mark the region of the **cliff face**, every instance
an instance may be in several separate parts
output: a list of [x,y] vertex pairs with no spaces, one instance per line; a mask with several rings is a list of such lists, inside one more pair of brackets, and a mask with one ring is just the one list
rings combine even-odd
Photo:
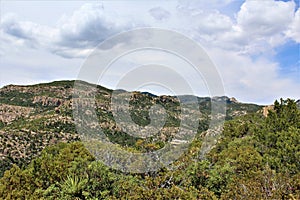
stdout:
[[63,99],[51,97],[45,96],[35,96],[32,103],[35,104],[41,104],[43,106],[59,106],[65,102],[65,100]]

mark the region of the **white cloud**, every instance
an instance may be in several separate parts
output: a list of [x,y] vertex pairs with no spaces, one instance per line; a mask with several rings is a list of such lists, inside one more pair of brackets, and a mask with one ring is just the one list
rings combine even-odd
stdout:
[[244,102],[250,102],[271,103],[274,99],[282,97],[299,98],[299,94],[300,83],[291,80],[287,78],[282,78],[279,73],[280,67],[278,63],[270,61],[262,57],[258,58],[254,60],[245,55],[242,55],[236,52],[213,48],[208,50],[209,54],[217,66],[223,79],[226,93],[236,97]]
[[[205,8],[208,6],[201,6],[204,1],[195,1],[189,2],[183,1],[178,8],[176,17],[178,21],[171,27],[182,32],[201,42],[205,47],[218,47],[222,49],[238,51],[238,52],[250,55],[257,55],[268,52],[268,53],[272,54],[274,48],[284,44],[288,39],[286,32],[289,28],[291,23],[294,19],[294,15],[295,3],[292,1],[287,2],[267,0],[263,1],[254,1],[252,0],[246,1],[242,4],[240,9],[233,18],[220,12],[224,6],[229,4],[233,1],[225,1],[222,3],[216,0],[214,4],[209,6],[209,9]],[[183,29],[181,28],[181,24],[185,24]]]
[[[228,94],[235,96],[245,101],[271,101],[280,96],[288,96],[292,94],[296,94],[300,84],[281,76],[279,64],[268,59],[276,55],[275,48],[279,47],[290,40],[300,43],[300,10],[294,11],[296,4],[292,1],[287,2],[267,0],[261,1],[245,1],[234,17],[224,14],[223,10],[235,2],[231,0],[214,0],[209,2],[201,0],[187,1],[157,3],[153,5],[134,2],[127,2],[120,5],[114,2],[105,2],[105,4],[86,4],[76,10],[61,17],[57,23],[43,25],[34,21],[23,20],[14,15],[1,16],[0,35],[0,49],[1,67],[23,65],[17,59],[27,59],[32,52],[32,61],[36,60],[37,65],[42,65],[42,60],[34,56],[39,56],[44,60],[57,59],[52,65],[65,66],[69,57],[70,63],[75,58],[85,58],[98,43],[117,33],[138,27],[150,26],[165,28],[178,31],[194,39],[209,50],[209,54],[217,64],[223,77]],[[46,67],[41,69],[52,71],[53,77],[59,77],[57,73],[58,67]],[[36,73],[36,77],[28,75],[29,79],[37,79],[42,73]],[[45,51],[49,53],[41,56],[37,51]],[[29,68],[34,63],[28,63],[23,66]],[[70,73],[67,71],[62,70],[62,73]]]
[[59,23],[60,29],[59,34],[60,38],[59,39],[58,44],[63,46],[84,48],[97,45],[100,42],[116,33],[122,31],[127,30],[133,27],[132,22],[128,21],[128,19],[123,19],[115,12],[107,12],[101,4],[86,4],[78,10],[74,12],[72,16],[68,17],[66,16],[61,19]]
[[191,18],[195,20],[195,24],[191,24],[196,26],[196,30],[201,34],[217,35],[231,30],[233,25],[233,24],[231,20],[228,16],[221,14],[217,11],[214,11],[210,12],[201,12]]
[[29,46],[36,48],[47,49],[53,53],[66,58],[86,57],[94,47],[107,38],[119,32],[133,28],[135,24],[127,18],[122,18],[118,13],[105,10],[101,4],[86,4],[77,10],[75,10],[71,16],[62,16],[55,27],[43,26],[43,25],[28,21],[19,20],[16,15],[8,15],[4,17],[1,22],[1,31],[7,35],[16,39]]
[[294,13],[295,3],[292,1],[287,2],[267,0],[263,1],[258,1],[248,0],[242,5],[240,10],[237,15],[237,22],[236,26],[238,27],[236,35],[241,38],[245,45],[244,51],[250,53],[254,53],[258,54],[271,49],[280,45],[284,44],[286,40],[285,32],[288,28],[294,17]]
[[287,31],[287,35],[293,39],[295,41],[299,43],[300,43],[300,10],[299,7],[295,14],[294,19],[291,24],[290,27],[291,28]]
[[242,28],[244,32],[253,37],[270,36],[281,33],[288,27],[290,23],[293,19],[295,4],[293,1],[286,2],[265,0],[266,1],[258,1],[248,0],[242,5],[240,10],[237,16],[237,24]]
[[103,4],[86,4],[74,11],[72,15],[68,16],[63,16],[58,22],[56,27],[49,27],[27,21],[21,21],[11,17],[6,17],[2,20],[1,29],[7,34],[22,40],[35,47],[42,46],[43,49],[48,49],[52,52],[59,55],[70,58],[75,57],[82,57],[87,56],[91,49],[105,39],[117,33],[137,27],[152,26],[173,29],[188,35],[202,43],[206,46],[217,46],[222,49],[233,50],[249,54],[257,54],[267,51],[272,52],[272,48],[284,44],[287,39],[285,32],[291,37],[297,39],[299,26],[299,10],[295,15],[294,20],[294,11],[295,3],[291,1],[289,2],[273,1],[269,0],[265,1],[246,1],[242,6],[235,19],[231,19],[230,17],[219,12],[216,8],[229,4],[232,0],[224,1],[215,0],[210,6],[213,10],[198,6],[205,4],[204,1],[181,1],[177,9],[168,11],[165,7],[158,6],[148,9],[149,14],[155,19],[154,21],[146,15],[141,17],[136,15],[129,15],[125,12],[118,11],[108,6],[103,7]]
[[48,26],[41,25],[30,21],[23,21],[19,19],[17,15],[13,14],[9,14],[5,16],[4,16],[1,22],[0,30],[4,33],[9,36],[13,36],[14,38],[24,42],[24,44],[28,45],[35,48],[42,45],[49,45],[49,42],[54,40],[56,35],[56,31],[55,29]]
[[293,1],[288,2],[265,0],[267,1],[257,1],[249,0],[244,3],[241,7],[240,11],[236,14],[236,23],[233,25],[231,30],[226,32],[216,39],[218,39],[221,47],[223,43],[227,49],[229,48],[235,49],[243,53],[250,54],[259,54],[267,52],[272,52],[273,48],[284,44],[287,40],[285,33],[288,28],[293,20],[294,16],[294,12],[295,4]]

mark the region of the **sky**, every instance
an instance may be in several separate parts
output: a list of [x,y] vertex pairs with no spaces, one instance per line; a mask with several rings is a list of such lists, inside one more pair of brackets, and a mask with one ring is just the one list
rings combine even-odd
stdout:
[[[122,32],[145,27],[153,27],[175,31],[193,40],[202,47],[214,64],[223,82],[225,94],[230,97],[234,97],[240,101],[262,104],[271,104],[275,99],[288,97],[300,100],[300,18],[299,1],[261,0],[213,0],[209,1],[205,0],[151,1],[26,1],[1,0],[0,7],[0,87],[10,84],[17,84],[24,85],[57,80],[76,79],[80,70],[91,52],[102,42]],[[105,77],[99,84],[111,88],[117,87],[117,82],[133,69],[133,63],[142,65],[146,58],[157,60],[162,56],[171,60],[168,64],[178,70],[195,86],[201,85],[194,93],[199,96],[207,96],[208,92],[203,80],[194,76],[194,71],[189,69],[183,62],[169,55],[157,52],[149,51],[131,54],[125,59],[121,59],[112,66]],[[144,85],[140,90],[145,90],[158,94],[168,93],[168,90],[156,85]],[[170,81],[177,81],[163,69],[160,73],[166,72],[165,76]]]

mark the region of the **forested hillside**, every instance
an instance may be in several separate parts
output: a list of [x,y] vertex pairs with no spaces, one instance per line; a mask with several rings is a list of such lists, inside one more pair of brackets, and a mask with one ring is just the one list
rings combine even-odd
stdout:
[[[3,175],[0,181],[0,199],[300,199],[300,112],[295,101],[291,99],[276,101],[265,117],[261,106],[240,103],[225,97],[219,98],[227,103],[227,116],[221,137],[211,151],[204,158],[199,155],[201,146],[208,127],[210,98],[199,98],[199,104],[203,114],[198,134],[189,147],[189,150],[167,168],[163,168],[156,172],[138,173],[125,173],[111,169],[95,159],[81,142],[75,128],[70,107],[71,99],[72,82],[54,82],[54,83],[23,87],[19,86],[8,86],[0,90],[0,97],[2,117],[1,122],[1,155],[1,164]],[[143,140],[130,137],[116,128],[109,107],[110,90],[99,86],[97,99],[99,122],[107,131],[107,137],[130,151],[149,152],[163,147],[166,140]],[[131,101],[133,116],[138,124],[147,124],[149,117],[146,112],[151,104],[158,103],[166,107],[168,115],[167,123],[161,135],[167,137],[172,136],[172,130],[178,127],[178,115],[177,111],[178,103],[176,98],[168,96],[158,96],[137,92]]]

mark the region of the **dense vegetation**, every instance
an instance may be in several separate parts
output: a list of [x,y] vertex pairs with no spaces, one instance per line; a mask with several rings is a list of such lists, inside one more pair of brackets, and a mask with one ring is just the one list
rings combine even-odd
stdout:
[[199,152],[202,142],[201,134],[197,137],[190,146],[189,151],[183,155],[167,169],[162,169],[157,172],[138,174],[123,173],[110,169],[95,159],[80,142],[62,143],[45,148],[40,156],[36,158],[26,167],[20,167],[14,164],[11,169],[6,171],[0,181],[0,199],[296,199],[300,199],[300,112],[294,100],[282,100],[274,102],[274,109],[265,117],[260,113],[255,112],[238,117],[226,122],[222,136],[217,144],[204,159],[199,159]]

